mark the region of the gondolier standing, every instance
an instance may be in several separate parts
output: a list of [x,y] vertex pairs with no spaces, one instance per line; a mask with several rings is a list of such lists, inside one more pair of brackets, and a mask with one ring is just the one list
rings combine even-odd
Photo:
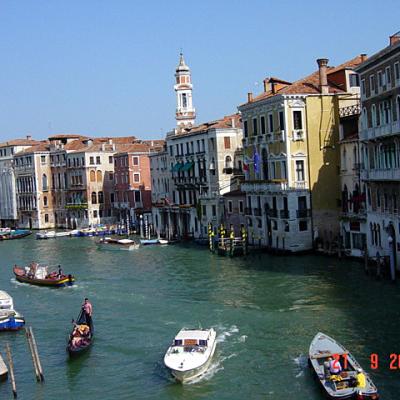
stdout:
[[92,305],[89,301],[88,298],[84,298],[84,302],[82,305],[83,312],[84,311],[87,323],[89,326],[91,330],[92,328],[92,309],[93,311]]

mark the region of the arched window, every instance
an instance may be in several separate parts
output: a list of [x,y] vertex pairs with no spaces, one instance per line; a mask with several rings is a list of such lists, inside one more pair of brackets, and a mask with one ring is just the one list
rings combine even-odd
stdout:
[[97,172],[97,182],[102,182],[102,172],[103,171],[99,170]]
[[91,170],[90,173],[90,182],[95,182],[96,180],[96,175],[94,170]]
[[268,174],[268,154],[266,149],[264,147],[262,150],[261,156],[262,154],[262,164],[263,178],[264,180],[268,180],[269,179]]
[[362,111],[361,126],[362,129],[366,129],[368,128],[368,124],[367,111],[365,107],[364,107]]
[[92,192],[91,196],[91,200],[92,204],[97,204],[97,197],[96,192]]
[[342,210],[343,212],[347,212],[348,210],[348,190],[346,185],[344,185],[344,188],[342,194]]
[[370,223],[370,232],[372,245],[376,244],[375,243],[374,238],[374,232],[373,225],[374,224]]
[[372,127],[376,127],[377,125],[377,116],[376,107],[374,103],[371,108],[371,113]]
[[378,223],[377,228],[377,243],[380,247],[381,245],[381,233],[380,226]]
[[44,196],[43,199],[43,203],[46,208],[48,204],[47,196]]
[[98,200],[99,204],[105,203],[104,202],[104,195],[102,191],[101,190],[98,194]]
[[381,196],[379,188],[376,193],[377,198],[376,201],[377,207],[380,208],[381,206]]
[[233,167],[232,164],[232,160],[231,155],[230,157],[229,155],[225,157],[225,168],[227,169],[231,169]]
[[47,176],[48,175],[44,174],[42,176],[42,190],[48,190],[48,181]]
[[342,154],[342,170],[346,170],[347,168],[347,157],[346,148],[344,148]]

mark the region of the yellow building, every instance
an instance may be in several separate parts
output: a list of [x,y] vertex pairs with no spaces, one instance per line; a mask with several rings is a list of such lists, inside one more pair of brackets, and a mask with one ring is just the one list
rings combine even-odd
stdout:
[[327,59],[318,59],[318,70],[310,75],[293,83],[270,77],[264,81],[264,92],[255,98],[249,92],[247,103],[238,107],[242,115],[244,142],[246,179],[241,191],[246,192],[246,210],[250,243],[259,244],[275,249],[295,252],[311,249],[316,241],[327,248],[337,241],[339,233],[339,217],[341,193],[340,185],[339,120],[339,109],[355,100],[359,95],[358,75],[353,72],[353,68],[361,63],[362,55],[335,68],[329,67]]

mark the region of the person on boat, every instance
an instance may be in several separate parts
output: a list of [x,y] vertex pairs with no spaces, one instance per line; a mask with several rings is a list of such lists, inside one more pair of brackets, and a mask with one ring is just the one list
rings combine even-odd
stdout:
[[330,356],[328,360],[329,362],[329,370],[332,375],[336,375],[340,373],[342,371],[342,367],[340,361],[331,357]]
[[63,275],[63,271],[60,264],[59,266],[58,264],[58,276],[60,279]]
[[92,305],[89,301],[88,298],[85,298],[82,307],[85,313],[86,321],[87,323],[91,328],[92,324],[92,313],[93,309]]
[[357,373],[356,377],[357,381],[357,388],[362,389],[366,387],[366,377],[361,368],[358,368],[356,369]]

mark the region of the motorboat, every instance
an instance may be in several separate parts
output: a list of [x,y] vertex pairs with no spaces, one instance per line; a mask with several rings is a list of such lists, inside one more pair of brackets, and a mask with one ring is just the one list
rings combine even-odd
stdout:
[[67,275],[56,271],[49,272],[49,267],[37,263],[33,263],[26,267],[20,267],[16,265],[12,268],[16,279],[18,282],[27,283],[35,285],[53,287],[57,287],[70,286],[74,284],[75,278],[71,274]]
[[8,232],[1,234],[0,232],[0,241],[3,240],[10,240],[19,239],[27,236],[31,234],[32,232],[28,230],[24,230],[20,229],[22,230],[16,230],[9,232]]
[[14,306],[12,297],[8,293],[4,291],[0,291],[0,331],[18,330],[24,327],[25,323],[24,317],[18,312],[14,310]]
[[97,244],[100,249],[113,250],[126,250],[130,251],[136,249],[138,249],[140,245],[133,240],[127,238],[123,239],[116,239],[108,237],[104,237],[97,242]]
[[40,232],[36,233],[36,239],[46,239],[55,238],[56,236],[56,232],[54,231],[43,231],[45,232]]
[[[355,398],[360,400],[365,399],[379,399],[378,391],[368,374],[364,371],[356,360],[349,351],[336,341],[324,333],[319,332],[311,342],[309,350],[309,361],[326,393],[330,399],[346,399]],[[342,371],[336,374],[331,374],[329,367],[329,360],[333,360],[334,363],[340,363]],[[357,377],[358,373],[362,373],[365,377],[365,387],[357,387]]]
[[92,344],[94,337],[94,328],[92,320],[88,321],[85,313],[82,308],[76,322],[74,320],[74,327],[69,337],[67,347],[67,351],[71,357],[81,354],[89,349]]
[[216,348],[216,333],[214,329],[189,329],[183,328],[176,336],[172,344],[168,349],[164,357],[164,364],[170,371],[173,377],[179,382],[183,383],[191,380],[203,374],[207,369],[210,363]]
[[159,239],[140,239],[140,243],[145,246],[146,245],[156,245],[160,244]]
[[6,380],[8,376],[8,369],[0,353],[0,380]]

